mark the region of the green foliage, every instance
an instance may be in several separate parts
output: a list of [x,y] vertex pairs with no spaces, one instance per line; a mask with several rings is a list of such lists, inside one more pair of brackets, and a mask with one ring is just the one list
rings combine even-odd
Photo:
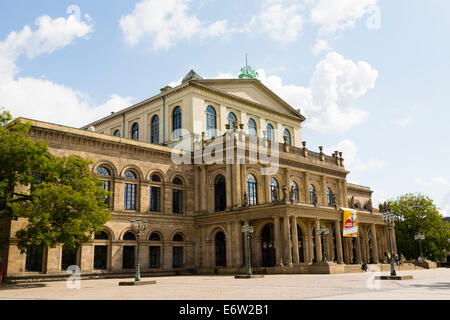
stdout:
[[55,247],[59,242],[69,248],[76,249],[85,241],[89,240],[92,233],[101,230],[102,226],[109,220],[110,214],[104,203],[104,197],[110,194],[102,188],[103,182],[92,173],[89,167],[93,162],[74,155],[67,157],[57,157],[50,154],[46,143],[42,140],[34,141],[28,134],[31,124],[12,119],[8,112],[4,111],[0,113],[0,217],[15,219],[20,217],[28,219],[28,224],[16,233],[19,248],[23,252],[32,246]]
[[450,249],[448,241],[450,237],[450,223],[442,221],[442,216],[431,198],[421,194],[406,194],[399,197],[391,203],[392,212],[398,219],[395,224],[396,237],[398,252],[403,253],[408,259],[420,257],[420,249],[418,240],[414,240],[414,236],[420,233],[425,235],[425,240],[422,240],[422,250],[424,257],[434,260],[441,260],[445,257],[445,252]]

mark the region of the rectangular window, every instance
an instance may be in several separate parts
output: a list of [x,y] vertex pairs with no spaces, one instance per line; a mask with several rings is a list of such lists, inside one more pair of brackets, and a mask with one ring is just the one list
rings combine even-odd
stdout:
[[26,255],[26,271],[29,272],[41,272],[42,270],[43,256],[43,251],[42,247],[33,247],[29,249],[28,248]]
[[182,213],[182,190],[173,189],[173,195],[172,212],[175,213]]
[[150,268],[160,268],[160,255],[161,249],[160,251],[160,246],[150,246],[149,249],[150,256],[149,254],[150,259],[149,264]]
[[135,246],[124,246],[123,249],[123,269],[134,269],[135,267]]
[[125,210],[136,210],[136,185],[134,184],[125,184],[125,189],[124,206]]
[[160,188],[158,187],[150,187],[150,211],[159,212],[160,212]]
[[94,269],[97,270],[106,270],[107,268],[107,254],[108,246],[94,246]]

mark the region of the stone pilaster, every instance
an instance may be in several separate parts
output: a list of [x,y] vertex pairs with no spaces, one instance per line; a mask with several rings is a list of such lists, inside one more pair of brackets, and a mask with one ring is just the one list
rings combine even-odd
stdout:
[[280,228],[280,218],[278,217],[273,217],[274,223],[274,231],[275,241],[276,261],[276,265],[279,266],[283,266],[282,255],[282,251],[283,247],[281,243]]
[[231,222],[228,222],[226,225],[226,263],[227,267],[232,267],[233,265],[233,257],[232,252],[235,250],[233,246],[232,235],[232,227]]
[[284,247],[284,257],[283,261],[286,266],[292,266],[292,258],[291,239],[290,235],[289,218],[284,216],[283,221],[283,238],[285,246]]
[[231,209],[233,205],[232,198],[232,175],[231,173],[232,169],[231,164],[226,164],[226,206],[227,210],[230,210]]
[[376,228],[375,224],[371,224],[372,241],[373,255],[374,263],[378,263],[379,262],[378,255],[378,244],[377,237]]
[[315,234],[314,234],[316,246],[316,258],[317,262],[321,262],[322,260],[322,249],[321,238],[319,235],[318,231],[320,227],[320,221],[321,220],[317,219],[314,221],[315,225]]

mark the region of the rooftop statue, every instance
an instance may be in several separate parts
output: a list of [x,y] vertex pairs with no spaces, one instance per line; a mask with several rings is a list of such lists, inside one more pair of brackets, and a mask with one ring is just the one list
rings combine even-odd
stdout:
[[253,68],[247,64],[247,53],[246,56],[246,62],[245,66],[241,68],[241,74],[239,75],[239,79],[257,79],[259,75],[258,74],[255,70],[251,69]]

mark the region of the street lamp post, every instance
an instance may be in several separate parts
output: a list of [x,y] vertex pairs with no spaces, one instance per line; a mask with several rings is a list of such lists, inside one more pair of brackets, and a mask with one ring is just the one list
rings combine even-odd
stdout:
[[395,219],[395,217],[392,213],[386,212],[388,213],[383,213],[383,219],[386,224],[387,224],[388,228],[388,238],[390,254],[391,254],[390,261],[391,270],[390,272],[391,276],[396,276],[396,273],[393,261],[393,257],[392,244],[390,233]]
[[419,240],[420,252],[420,256],[423,261],[423,255],[422,250],[421,241],[425,239],[425,236],[424,235],[419,233],[420,234],[415,235],[414,238],[415,240]]
[[147,226],[148,222],[148,220],[143,220],[142,223],[140,218],[136,218],[138,219],[134,219],[130,220],[131,225],[133,230],[136,232],[137,238],[137,251],[136,268],[135,281],[140,281],[140,266],[139,262],[140,246],[140,235],[141,231],[145,230]]
[[322,226],[318,229],[318,233],[321,238],[322,250],[322,260],[325,262],[327,262],[327,259],[324,244],[324,237],[328,236],[329,232],[329,229],[326,227]]
[[251,276],[252,275],[251,260],[251,246],[250,237],[254,230],[253,226],[245,225],[241,227],[241,231],[246,235],[248,246],[248,266],[247,275]]

